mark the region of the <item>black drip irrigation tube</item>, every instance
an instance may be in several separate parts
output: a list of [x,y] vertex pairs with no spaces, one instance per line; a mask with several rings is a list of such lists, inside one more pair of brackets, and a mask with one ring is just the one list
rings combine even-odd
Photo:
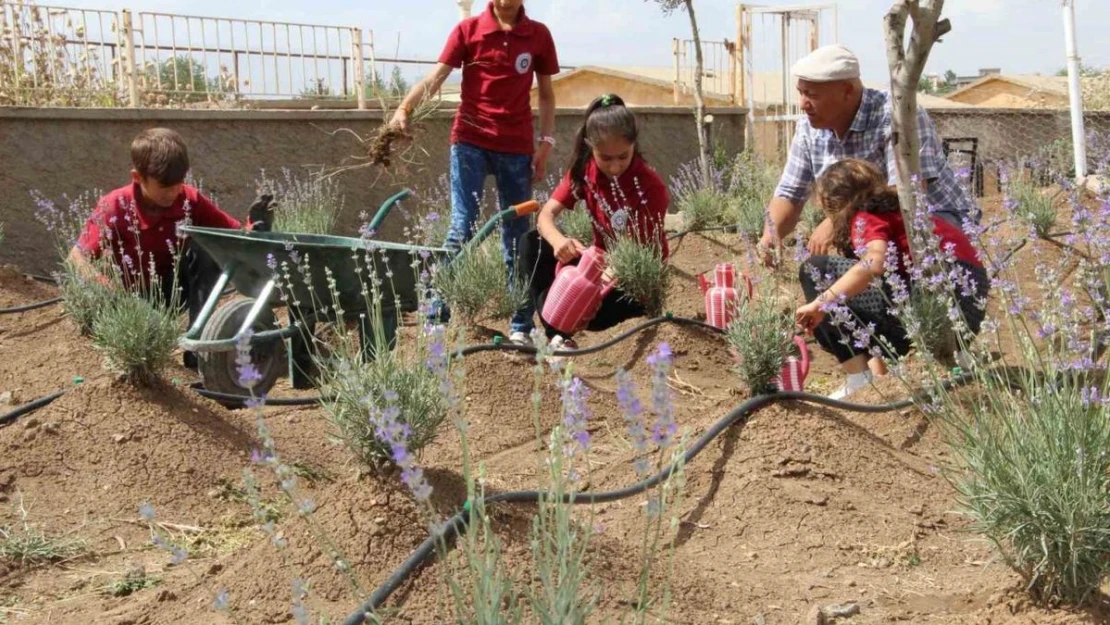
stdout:
[[[7,413],[0,416],[0,427],[9,425],[20,417],[30,413],[51,403],[65,394],[70,389],[62,389],[45,396],[35,399],[18,407]],[[83,378],[77,376],[74,380],[74,386],[83,382]]]
[[[914,404],[913,398],[880,405],[870,405],[834,400],[827,397],[808,393],[791,391],[755,396],[736,407],[719,420],[692,444],[681,459],[642,481],[618,490],[597,492],[587,491],[571,494],[562,494],[561,503],[578,504],[594,504],[616,501],[640,494],[668,479],[680,466],[688,463],[698,455],[715,439],[728,429],[735,426],[743,427],[754,413],[768,405],[791,400],[857,413],[884,413],[909,407]],[[358,625],[366,621],[410,575],[433,556],[437,545],[445,545],[455,539],[466,527],[473,505],[468,500],[461,510],[444,523],[415,550],[371,595],[369,599],[343,621],[343,625]],[[535,503],[552,498],[545,491],[523,490],[496,494],[481,499],[482,505],[505,503]],[[973,375],[965,374],[944,382],[943,387],[948,388],[962,385],[973,379]]]
[[62,301],[62,297],[55,297],[49,299],[24,305],[7,308],[0,308],[0,315],[20,313],[46,307]]

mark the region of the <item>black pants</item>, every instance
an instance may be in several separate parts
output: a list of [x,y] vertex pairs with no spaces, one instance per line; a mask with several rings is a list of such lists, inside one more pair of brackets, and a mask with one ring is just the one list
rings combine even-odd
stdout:
[[[875,329],[869,345],[858,345],[850,330],[834,323],[828,315],[814,330],[814,337],[824,350],[832,354],[842,363],[860,354],[867,354],[876,346],[888,357],[903,356],[911,350],[911,342],[901,321],[891,311],[891,291],[884,281],[882,290],[873,286],[846,301],[845,305],[853,315],[855,323],[861,326],[873,325]],[[859,262],[854,259],[831,256],[812,256],[799,267],[799,279],[807,301],[811,301]],[[958,261],[960,267],[968,272],[975,283],[972,293],[956,293],[957,304],[972,335],[979,332],[985,313],[975,303],[977,298],[986,298],[990,287],[990,279],[985,269]]]
[[[519,258],[518,271],[521,278],[528,281],[531,298],[549,339],[557,335],[567,338],[572,336],[549,326],[542,316],[542,311],[549,290],[554,281],[557,264],[553,248],[540,235],[537,230],[532,230],[522,235],[518,243]],[[618,288],[614,288],[604,299],[595,317],[586,326],[589,331],[601,331],[612,327],[630,318],[646,316],[646,311],[642,305],[628,297]],[[576,259],[572,264],[578,264]]]

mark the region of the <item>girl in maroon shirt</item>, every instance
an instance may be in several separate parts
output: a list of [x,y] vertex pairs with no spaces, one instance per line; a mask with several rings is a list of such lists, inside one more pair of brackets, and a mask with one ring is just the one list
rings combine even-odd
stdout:
[[[828,167],[817,182],[816,195],[834,230],[833,243],[845,256],[811,256],[800,267],[800,281],[808,303],[796,310],[796,321],[799,326],[812,332],[820,345],[837,358],[848,377],[844,385],[829,397],[841,399],[870,384],[874,372],[884,372],[881,359],[871,357],[876,348],[889,357],[902,356],[908,353],[912,345],[905,328],[891,309],[893,290],[886,279],[888,268],[901,277],[902,283],[911,290],[915,288],[907,264],[911,250],[896,190],[887,185],[886,177],[870,162],[857,159],[845,159]],[[962,318],[971,334],[978,333],[984,317],[983,304],[989,291],[990,279],[964,231],[935,216],[930,219],[940,248],[933,253],[951,258],[954,272],[962,276],[967,285],[955,293]],[[874,328],[865,345],[859,345],[864,339],[827,318],[826,306],[838,302],[846,307],[858,326]],[[887,268],[888,259],[896,259],[897,267]],[[881,288],[872,285],[881,278]]]
[[[543,304],[554,279],[557,262],[575,264],[588,243],[567,237],[556,225],[556,219],[563,210],[573,210],[579,201],[583,201],[594,228],[593,245],[604,250],[607,241],[617,236],[632,236],[642,243],[657,245],[665,260],[670,253],[664,231],[664,219],[669,203],[669,194],[660,176],[646,163],[637,150],[638,127],[635,117],[618,95],[606,94],[594,100],[587,109],[583,123],[577,135],[569,170],[539,214],[536,229],[523,235],[519,243],[522,277],[529,280],[532,298],[554,348],[576,348],[570,336],[549,327],[542,317]],[[587,327],[593,331],[604,330],[630,318],[646,314],[643,306],[627,297],[618,286],[606,296],[598,312]]]

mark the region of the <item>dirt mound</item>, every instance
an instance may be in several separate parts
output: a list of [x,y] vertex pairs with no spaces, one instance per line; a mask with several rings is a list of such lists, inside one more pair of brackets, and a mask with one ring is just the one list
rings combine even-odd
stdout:
[[[361,603],[426,536],[423,516],[395,476],[384,476],[379,478],[345,479],[319,490],[312,498],[316,508],[311,525],[303,517],[293,516],[278,523],[275,530],[286,545],[279,549],[265,534],[233,560],[209,569],[205,582],[180,600],[148,613],[149,623],[222,622],[216,614],[202,615],[210,620],[198,620],[194,606],[199,603],[210,604],[216,591],[226,590],[229,598],[228,607],[238,623],[281,623],[290,620],[294,580],[300,580],[310,592],[309,604],[315,616],[327,615],[330,622],[341,620]],[[350,568],[350,575],[339,569],[334,553]],[[441,491],[452,490],[440,482]],[[327,536],[326,541],[319,538],[321,532]]]
[[57,296],[57,290],[53,285],[34,280],[24,275],[20,269],[12,265],[1,265],[0,270],[0,308],[20,306],[52,298]]
[[[210,607],[221,588],[238,623],[290,622],[295,578],[309,583],[311,614],[342,618],[394,570],[426,536],[427,523],[395,476],[359,476],[349,453],[332,439],[320,408],[265,408],[265,418],[285,463],[297,461],[300,496],[314,501],[310,525],[275,491],[273,474],[255,467],[285,546],[281,551],[251,518],[249,506],[234,493],[256,439],[254,413],[231,412],[170,383],[142,391],[100,375],[97,355],[55,308],[0,318],[0,391],[19,388],[22,401],[69,384],[75,374],[90,380],[34,416],[0,430],[2,525],[18,523],[14,497],[21,495],[36,522],[58,531],[75,528],[98,548],[91,560],[0,579],[33,623],[232,623]],[[989,547],[967,530],[942,471],[950,457],[937,429],[912,408],[883,414],[852,414],[788,402],[766,408],[713,442],[685,468],[686,489],[676,525],[664,533],[664,549],[675,549],[670,619],[681,623],[815,623],[814,608],[855,602],[861,611],[845,623],[872,625],[894,621],[943,625],[1042,623],[1069,625],[1110,622],[1106,614],[1038,610],[1016,590],[1017,578],[993,559]],[[590,457],[582,488],[607,491],[635,483],[632,446],[616,400],[615,369],[629,369],[645,404],[650,404],[650,368],[643,360],[661,341],[670,344],[676,365],[667,383],[676,398],[675,419],[692,440],[748,396],[721,338],[696,328],[664,323],[604,351],[574,359],[572,371],[590,387]],[[483,466],[487,493],[538,487],[543,466],[542,440],[562,418],[557,377],[548,371],[540,385],[538,419],[534,417],[532,357],[490,352],[466,357],[466,414],[471,462]],[[596,529],[588,556],[600,590],[597,618],[628,617],[639,565],[647,498],[642,495],[577,510],[577,518]],[[743,245],[732,235],[690,235],[673,244],[672,312],[691,317],[703,313],[696,274],[743,255]],[[163,521],[206,528],[222,527],[229,515],[242,519],[222,548],[195,554],[183,565],[170,566],[168,553],[151,549],[149,532],[137,520],[137,507],[148,500]],[[446,422],[440,436],[419,458],[433,484],[433,502],[442,517],[456,511],[465,499],[460,435]],[[390,600],[397,622],[444,622],[441,562],[416,573]],[[508,568],[519,581],[532,579],[530,546],[532,505],[491,509]],[[94,593],[89,570],[123,570],[131,559],[142,561],[162,584],[123,599]],[[842,381],[835,362],[816,348],[808,389],[826,393]],[[904,396],[906,391],[888,380],[852,399],[876,404]],[[0,295],[32,302],[26,279],[0,275]],[[606,332],[581,334],[580,346],[596,345],[644,321],[636,318]],[[332,548],[315,534],[318,528],[350,562],[355,584],[333,565]],[[489,332],[471,332],[467,341],[487,342]]]
[[197,525],[213,520],[226,510],[207,493],[221,478],[235,480],[253,448],[258,447],[248,415],[233,413],[188,391],[165,383],[143,390],[124,383],[101,379],[79,385],[53,404],[0,430],[0,452],[6,461],[0,475],[7,497],[17,491],[34,507],[39,519],[52,517],[50,525],[63,528],[90,518],[136,518],[139,505],[150,501],[162,518]]

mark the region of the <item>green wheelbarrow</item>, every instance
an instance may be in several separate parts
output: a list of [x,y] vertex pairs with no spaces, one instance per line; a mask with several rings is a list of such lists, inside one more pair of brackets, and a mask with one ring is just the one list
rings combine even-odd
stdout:
[[[419,274],[434,263],[448,260],[455,254],[446,247],[425,247],[361,238],[277,232],[255,232],[187,226],[182,230],[216,261],[222,272],[194,323],[179,340],[180,347],[196,353],[203,386],[210,391],[238,396],[266,394],[282,374],[288,372],[297,388],[309,386],[304,374],[310,362],[311,331],[316,321],[334,321],[336,304],[343,310],[343,321],[358,321],[365,354],[381,346],[368,344],[368,337],[384,336],[392,347],[399,314],[418,309]],[[465,254],[489,236],[502,220],[528,215],[540,208],[533,199],[495,214],[456,255]],[[262,378],[250,389],[240,386],[235,346],[249,333],[251,360]],[[365,281],[377,283],[376,301],[381,307],[382,328],[370,327]],[[394,206],[410,193],[407,189],[385,201],[367,227],[375,231]],[[229,283],[241,296],[219,306],[221,295]],[[289,323],[279,328],[275,308],[287,306]],[[278,274],[286,267],[293,267],[288,281]]]

